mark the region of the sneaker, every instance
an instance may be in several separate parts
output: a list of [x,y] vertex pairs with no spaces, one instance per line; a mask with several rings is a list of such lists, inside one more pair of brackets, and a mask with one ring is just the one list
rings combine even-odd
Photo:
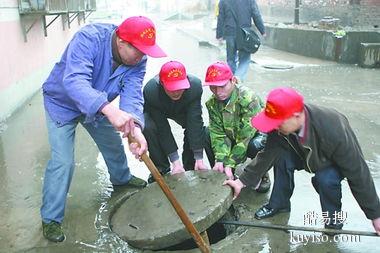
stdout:
[[268,172],[262,177],[259,187],[256,190],[256,192],[260,193],[264,193],[268,192],[271,186],[271,180],[270,180]]
[[146,181],[132,175],[131,179],[128,181],[127,185],[130,186],[141,188],[143,188],[147,186],[147,182]]
[[52,221],[49,223],[42,222],[43,236],[50,241],[55,242],[61,242],[65,240],[65,235],[63,231],[60,223],[53,221]]

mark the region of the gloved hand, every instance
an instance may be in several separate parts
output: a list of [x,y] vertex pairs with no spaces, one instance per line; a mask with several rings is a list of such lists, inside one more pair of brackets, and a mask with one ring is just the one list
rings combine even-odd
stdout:
[[233,171],[232,173],[232,168],[230,167],[225,167],[224,170],[225,168],[225,173],[228,178],[228,179],[233,180],[234,178]]
[[178,159],[176,162],[175,160],[172,164],[171,173],[173,175],[179,173],[185,172],[185,170],[182,165],[180,161]]
[[224,172],[224,169],[223,162],[216,162],[213,168],[213,170],[218,171],[222,173]]

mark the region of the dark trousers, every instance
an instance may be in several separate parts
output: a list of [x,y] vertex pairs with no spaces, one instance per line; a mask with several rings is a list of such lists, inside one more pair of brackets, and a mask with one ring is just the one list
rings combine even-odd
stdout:
[[[291,150],[284,150],[283,154],[274,164],[274,183],[272,193],[268,204],[273,208],[281,209],[290,207],[290,199],[293,193],[294,187],[294,171],[297,170],[303,169],[304,164],[297,154]],[[336,167],[332,166],[317,170],[311,181],[313,186],[318,193],[320,198],[321,207],[323,212],[328,212],[330,218],[330,222],[332,222],[333,214],[336,212],[340,212],[342,204],[341,201],[342,196],[341,189],[341,182],[343,178],[342,176]]]
[[[145,127],[143,133],[146,139],[148,144],[149,156],[161,174],[165,174],[170,171],[170,162],[168,158],[168,154],[165,153],[158,137],[160,133],[159,130],[153,120],[145,113]],[[183,166],[186,171],[194,169],[195,161],[193,152],[190,148],[189,141],[188,132],[185,128],[184,134],[183,145],[182,160]],[[211,146],[207,146],[206,135],[206,128],[204,127],[201,129],[203,138],[203,144],[206,154],[210,154]]]

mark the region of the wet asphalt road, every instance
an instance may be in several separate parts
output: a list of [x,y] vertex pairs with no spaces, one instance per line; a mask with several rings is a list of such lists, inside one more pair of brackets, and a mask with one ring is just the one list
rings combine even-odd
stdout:
[[[39,209],[41,202],[41,191],[45,165],[49,157],[49,150],[41,95],[39,91],[32,99],[0,126],[0,252],[140,252],[131,248],[108,230],[108,216],[113,200],[119,196],[112,192],[105,165],[95,145],[83,128],[78,126],[76,142],[76,167],[68,199],[63,227],[67,235],[67,240],[59,244],[47,242],[42,236]],[[379,89],[380,77],[380,70],[362,69],[354,65],[345,65],[299,56],[263,47],[253,58],[256,63],[252,65],[245,85],[255,90],[263,99],[271,88],[279,86],[293,86],[304,94],[306,101],[335,108],[347,115],[360,142],[378,190],[380,190],[380,93]],[[220,252],[375,252],[380,238],[361,237],[359,242],[350,242],[351,238],[344,238],[339,242],[314,242],[294,241],[292,236],[300,234],[313,236],[314,233],[287,233],[272,230],[240,228],[223,242],[214,245],[214,250]],[[160,65],[170,59],[180,60],[187,67],[187,71],[203,79],[207,66],[215,61],[224,59],[223,53],[213,48],[198,47],[198,41],[178,31],[179,24],[175,22],[159,22],[158,41],[171,57],[164,59],[150,59],[146,76],[147,80],[159,72]],[[296,188],[292,200],[292,212],[269,219],[273,223],[304,226],[304,214],[310,211],[320,212],[319,199],[310,183],[311,175],[302,171],[296,173]],[[355,230],[372,231],[371,223],[365,217],[352,196],[346,181],[343,181],[343,209],[347,214],[345,229]],[[269,194],[258,194],[247,188],[235,202],[243,220],[253,220],[253,212],[267,200]],[[133,173],[145,179],[149,176],[144,165],[130,157],[130,166]],[[267,69],[265,65],[290,67],[286,70]],[[182,139],[181,129],[176,126],[175,130],[180,144]],[[204,102],[211,94],[206,87],[203,98]],[[180,29],[187,29],[191,32],[193,28],[182,24]],[[207,112],[203,117],[207,124]],[[323,227],[320,223],[315,227]]]

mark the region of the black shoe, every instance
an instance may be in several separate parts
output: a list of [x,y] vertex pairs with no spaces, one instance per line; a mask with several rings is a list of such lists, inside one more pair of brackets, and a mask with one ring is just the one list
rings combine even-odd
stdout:
[[[150,174],[147,181],[148,181],[148,184],[154,183],[155,181],[154,176],[153,178],[152,174]],[[163,176],[169,173],[171,171],[169,170],[168,170],[164,172],[160,172],[161,175]]]
[[128,181],[127,186],[137,187],[139,188],[143,188],[147,186],[147,182],[146,181],[132,175],[131,179]]
[[[325,224],[325,229],[341,230],[343,228],[343,224],[341,223],[339,224]],[[331,232],[324,232],[324,234],[331,236],[333,236],[339,233],[334,233],[333,231]]]
[[55,242],[61,242],[65,240],[65,235],[63,231],[60,223],[53,221],[49,222],[51,223],[46,223],[42,222],[43,236],[50,241]]
[[271,183],[268,172],[267,172],[262,178],[258,188],[255,190],[259,193],[264,193],[268,192],[271,186]]
[[149,185],[150,184],[151,184],[155,182],[155,180],[153,176],[151,175],[153,174],[150,174],[147,181]]
[[275,215],[279,213],[291,212],[290,211],[290,207],[286,208],[276,209],[278,208],[272,208],[268,205],[270,204],[265,204],[267,205],[264,205],[255,212],[255,218],[258,219],[263,219],[274,216]]

